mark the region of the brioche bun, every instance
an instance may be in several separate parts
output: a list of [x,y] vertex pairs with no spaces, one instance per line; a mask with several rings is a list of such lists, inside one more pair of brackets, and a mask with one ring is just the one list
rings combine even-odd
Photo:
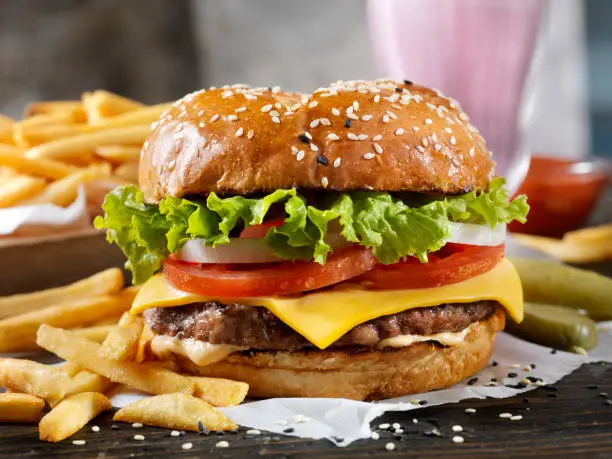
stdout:
[[198,366],[183,357],[178,359],[179,367],[190,373],[205,376],[218,377],[247,382],[250,386],[249,397],[340,397],[358,400],[375,400],[384,399],[449,387],[461,381],[485,367],[491,355],[495,336],[505,326],[505,313],[500,309],[488,319],[476,323],[461,344],[451,347],[442,347],[430,342],[419,343],[402,348],[380,351],[352,352],[339,350],[331,351],[265,351],[247,355],[236,353],[219,362],[206,366]]
[[433,90],[407,82],[379,80],[374,82],[340,82],[307,95],[281,92],[278,88],[251,88],[239,85],[195,92],[180,100],[153,125],[150,137],[143,147],[140,166],[140,185],[148,202],[156,202],[166,196],[205,195],[211,192],[242,195],[271,192],[277,189],[295,188],[345,191],[358,190],[431,192],[453,194],[488,188],[494,165],[485,143],[456,102]]

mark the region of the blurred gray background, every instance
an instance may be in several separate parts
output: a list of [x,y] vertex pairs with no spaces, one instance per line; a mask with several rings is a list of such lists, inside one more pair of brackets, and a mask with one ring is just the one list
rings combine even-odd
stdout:
[[[337,79],[373,79],[381,76],[376,68],[368,36],[365,0],[52,0],[2,0],[0,19],[0,112],[19,118],[26,103],[35,100],[79,98],[82,91],[103,88],[149,103],[173,100],[199,87],[237,82],[259,85],[279,85],[285,89],[310,91]],[[554,21],[548,23],[550,45],[546,56],[547,64],[538,76],[536,103],[541,113],[534,120],[529,136],[532,149],[567,155],[582,155],[589,150],[597,154],[612,154],[612,31],[612,0],[551,0]]]

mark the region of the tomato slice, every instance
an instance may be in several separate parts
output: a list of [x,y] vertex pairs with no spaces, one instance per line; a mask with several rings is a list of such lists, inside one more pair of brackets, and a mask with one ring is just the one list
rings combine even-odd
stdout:
[[422,264],[415,258],[410,258],[406,261],[390,265],[380,265],[355,279],[368,288],[384,290],[430,288],[449,284],[458,283],[491,270],[504,257],[504,244],[497,246],[477,246],[448,243],[440,251],[429,255],[429,262]]
[[262,223],[257,225],[248,226],[240,233],[240,238],[261,238],[265,237],[269,229],[273,227],[278,227],[282,225],[285,219],[281,218]]
[[358,246],[338,250],[328,256],[325,265],[307,261],[286,262],[264,267],[259,266],[253,269],[240,265],[197,265],[189,264],[170,258],[164,262],[164,274],[169,282],[176,288],[188,292],[216,298],[234,298],[292,294],[317,289],[338,283],[360,275],[375,267],[378,263],[371,251]]

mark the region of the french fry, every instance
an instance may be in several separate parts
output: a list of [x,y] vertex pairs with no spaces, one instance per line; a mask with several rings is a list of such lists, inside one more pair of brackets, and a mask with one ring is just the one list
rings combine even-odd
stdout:
[[0,148],[0,165],[10,167],[22,173],[50,179],[59,179],[67,176],[77,171],[77,167],[61,162],[49,159],[40,158],[34,159],[25,157],[19,154],[11,153]]
[[15,122],[10,118],[0,114],[0,143],[13,144],[13,129]]
[[143,104],[133,100],[102,90],[84,93],[82,97],[82,103],[87,113],[88,123],[93,124],[98,123],[105,118],[112,117],[141,108]]
[[29,123],[15,123],[13,135],[14,143],[25,149],[26,149],[57,140],[87,133],[92,132],[92,127],[86,124],[78,124],[59,122],[53,124]]
[[199,423],[208,429],[217,431],[232,430],[238,427],[232,421],[223,414],[201,399],[183,393],[173,393],[151,397],[134,402],[117,411],[113,417],[114,421],[131,423],[138,422],[147,425],[182,430],[199,431]]
[[[110,118],[106,118],[99,121],[100,122],[94,126],[97,128],[107,128],[125,126],[144,125],[148,126],[159,119],[161,115],[172,107],[175,103],[164,103],[162,104],[148,106],[129,112]],[[131,143],[129,142],[120,142],[123,143]],[[109,143],[105,145],[112,145]]]
[[70,388],[67,390],[66,397],[73,394],[88,392],[93,392],[106,393],[114,384],[109,380],[103,376],[86,370],[82,370],[72,377]]
[[62,287],[58,287],[31,293],[19,294],[4,297],[0,297],[0,319],[3,319],[41,309],[49,306],[53,306],[72,301],[89,298],[101,295],[111,295],[120,292],[124,283],[123,274],[119,268],[109,268],[84,279]]
[[64,138],[49,142],[32,148],[25,153],[26,157],[37,158],[46,158],[61,159],[65,160],[78,157],[84,152],[93,151],[100,146],[123,144],[138,144],[144,142],[149,134],[149,125],[130,125],[100,130],[91,132],[71,137]]
[[101,157],[110,161],[121,164],[124,163],[137,163],[139,159],[141,148],[138,146],[114,145],[110,145],[96,148],[96,154]]
[[104,341],[110,332],[110,331],[117,327],[116,325],[112,325],[97,325],[90,327],[74,329],[71,329],[72,332],[79,336],[90,340],[99,343],[105,342]]
[[2,358],[0,361],[0,386],[10,389],[16,392],[27,393],[45,399],[51,403],[55,403],[64,398],[67,391],[71,386],[72,379],[68,374],[57,367],[48,366],[33,361],[18,359]]
[[77,197],[79,185],[85,182],[102,179],[110,175],[110,166],[106,163],[104,164],[93,164],[86,168],[80,170],[52,183],[41,193],[28,202],[28,204],[36,204],[51,203],[62,206],[66,206],[72,203]]
[[145,361],[147,357],[150,350],[150,343],[154,336],[154,335],[148,324],[145,323],[142,329],[137,348],[137,351],[134,360],[137,362],[141,362]]
[[75,363],[114,382],[124,384],[147,393],[159,394],[179,392],[191,395],[195,390],[195,383],[187,377],[177,374],[155,365],[145,363],[121,362],[113,361],[99,356],[100,345],[67,331],[42,324],[39,330],[37,342],[42,348],[54,353],[64,359]]
[[39,426],[39,434],[40,440],[52,442],[57,442],[69,437],[75,433],[99,414],[104,411],[110,410],[113,407],[107,397],[102,394],[94,392],[87,392],[73,395],[65,399],[46,415],[41,420]]
[[202,377],[190,377],[196,384],[196,389],[194,396],[198,397],[214,406],[220,407],[233,406],[239,405],[246,398],[249,388],[247,383],[218,378]]
[[100,295],[91,298],[79,299],[59,305],[50,307],[5,319],[0,321],[0,352],[7,352],[25,350],[35,348],[37,328],[42,324],[71,328],[80,327],[99,321],[110,316],[116,316],[128,310],[131,304],[120,296]]
[[80,101],[48,101],[43,102],[34,102],[29,104],[26,108],[24,114],[26,118],[36,117],[36,116],[53,114],[62,116],[65,119],[76,123],[85,122],[87,118],[83,105]]
[[99,351],[101,357],[112,360],[121,361],[126,361],[133,360],[137,352],[139,339],[143,328],[143,321],[142,317],[136,317],[129,314],[129,312],[124,314],[120,320],[119,325],[113,328],[109,333],[102,345]]
[[46,181],[43,179],[26,175],[17,175],[0,185],[0,209],[17,205],[30,198],[43,190],[46,185]]
[[83,370],[82,368],[75,364],[71,362],[64,362],[57,366],[57,368],[59,368],[70,376],[71,378]]
[[512,234],[513,238],[521,244],[535,249],[548,254],[562,261],[569,263],[587,263],[607,260],[612,258],[612,240],[606,240],[602,238],[593,237],[591,241],[582,241],[576,242],[576,240],[556,239],[547,237],[524,234]]
[[12,393],[0,393],[0,422],[19,423],[37,423],[41,418],[45,403],[43,399],[30,394]]
[[566,233],[563,237],[564,242],[579,244],[600,243],[607,243],[612,244],[612,224],[607,224],[594,227],[591,227],[577,230]]
[[132,163],[126,163],[121,165],[114,170],[114,175],[121,179],[126,180],[132,182],[138,182],[139,166],[138,162],[134,162]]

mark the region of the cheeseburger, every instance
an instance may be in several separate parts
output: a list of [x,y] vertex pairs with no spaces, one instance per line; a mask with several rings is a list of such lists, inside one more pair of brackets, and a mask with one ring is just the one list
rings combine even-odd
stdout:
[[277,88],[250,88],[242,84],[188,94],[152,125],[150,137],[142,149],[138,187],[126,185],[111,192],[104,201],[105,216],[97,218],[96,227],[106,229],[108,240],[123,249],[135,283],[143,283],[130,312],[143,315],[150,330],[149,358],[175,361],[182,372],[247,381],[252,397],[343,397],[359,400],[382,399],[447,387],[468,377],[487,365],[496,333],[504,328],[506,313],[518,322],[522,319],[522,293],[518,275],[504,255],[505,227],[512,220],[524,221],[528,208],[523,196],[510,201],[502,178],[494,178],[494,164],[485,142],[456,102],[436,91],[405,81],[339,82],[308,95],[282,92]]

